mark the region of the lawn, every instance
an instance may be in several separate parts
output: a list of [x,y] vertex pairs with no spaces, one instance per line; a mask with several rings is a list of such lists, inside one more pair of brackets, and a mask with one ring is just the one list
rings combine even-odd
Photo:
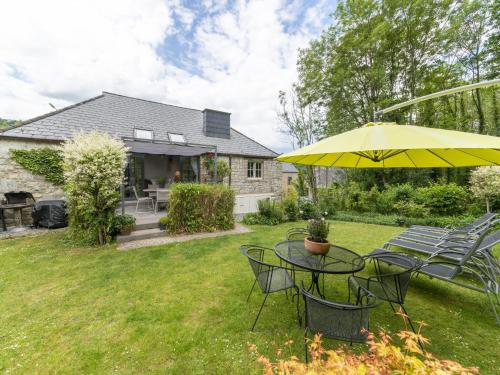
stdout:
[[[279,346],[290,337],[295,341],[293,348],[298,355],[303,356],[303,329],[298,327],[294,307],[282,293],[271,295],[254,332],[248,331],[263,297],[255,291],[248,304],[244,301],[254,279],[248,263],[239,251],[239,245],[249,243],[272,246],[283,238],[291,223],[274,227],[255,226],[252,233],[187,242],[120,252],[113,246],[101,248],[75,248],[66,243],[63,231],[38,237],[13,239],[0,241],[0,371],[12,373],[172,373],[176,374],[199,373],[244,374],[260,371],[247,349],[247,343],[255,343],[262,353],[273,356]],[[420,276],[413,284],[407,298],[407,309],[413,318],[428,323],[425,333],[431,339],[430,350],[439,357],[457,360],[464,365],[476,365],[485,373],[499,373],[499,330],[483,295]],[[330,240],[361,253],[366,253],[399,232],[402,228],[333,221]],[[393,333],[402,327],[402,320],[394,315],[388,304],[381,304],[371,317],[372,329],[380,325]],[[331,276],[327,281],[329,295],[345,296],[345,277]],[[326,346],[336,346],[336,342],[328,341]]]

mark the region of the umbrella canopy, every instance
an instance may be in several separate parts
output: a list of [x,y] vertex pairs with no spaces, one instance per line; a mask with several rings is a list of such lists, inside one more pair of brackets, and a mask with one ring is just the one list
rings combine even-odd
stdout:
[[500,137],[482,135],[449,130],[406,125],[399,125],[395,123],[368,123],[362,127],[324,139],[316,143],[278,157],[277,160],[296,164],[333,167],[368,168],[411,168],[456,167],[494,165],[500,165]]

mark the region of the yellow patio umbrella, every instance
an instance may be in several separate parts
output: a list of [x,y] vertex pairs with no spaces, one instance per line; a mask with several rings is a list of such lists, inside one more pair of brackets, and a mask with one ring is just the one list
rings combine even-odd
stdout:
[[367,124],[362,127],[324,139],[316,143],[278,157],[277,160],[294,164],[333,167],[366,168],[413,168],[454,167],[500,165],[500,137],[482,135],[457,131],[380,122]]

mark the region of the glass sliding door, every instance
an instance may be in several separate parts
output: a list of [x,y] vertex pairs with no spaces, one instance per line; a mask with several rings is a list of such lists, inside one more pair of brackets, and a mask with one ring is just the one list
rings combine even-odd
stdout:
[[181,178],[181,182],[199,182],[199,157],[188,157],[180,156],[179,159]]
[[135,199],[135,196],[132,187],[135,187],[139,196],[144,196],[143,191],[145,187],[144,182],[144,154],[129,154],[128,157],[128,161],[127,166],[125,172],[125,199]]

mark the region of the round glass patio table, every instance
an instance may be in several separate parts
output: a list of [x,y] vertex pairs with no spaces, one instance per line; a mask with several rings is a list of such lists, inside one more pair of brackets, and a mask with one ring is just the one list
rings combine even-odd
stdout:
[[330,250],[324,255],[316,255],[311,253],[305,248],[303,240],[292,240],[278,243],[275,247],[275,254],[282,260],[288,264],[311,272],[312,278],[308,291],[316,289],[319,295],[324,298],[319,285],[319,278],[321,274],[353,274],[363,269],[365,265],[364,258],[351,250],[336,245],[330,244]]

